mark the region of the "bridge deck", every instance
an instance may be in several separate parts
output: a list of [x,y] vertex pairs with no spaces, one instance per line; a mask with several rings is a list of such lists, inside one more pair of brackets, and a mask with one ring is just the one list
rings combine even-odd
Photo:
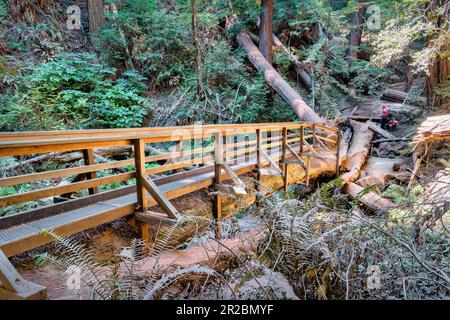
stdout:
[[[72,234],[79,224],[82,229],[79,231],[134,213],[136,204],[136,194],[132,191],[136,188],[128,188],[126,186],[128,194],[105,200],[96,202],[85,206],[64,212],[59,212],[54,215],[40,219],[30,221],[4,229],[0,229],[0,248],[9,256],[22,252],[37,246],[41,242],[46,243],[48,236],[42,233],[42,230],[53,230],[61,235]],[[160,190],[165,193],[168,199],[172,199],[212,185],[215,174],[211,165],[209,172],[201,173],[190,177],[158,185]],[[239,165],[230,166],[235,171],[241,173],[248,172],[255,168],[256,158],[252,157],[250,161],[244,162]],[[280,156],[280,153],[274,155],[274,159]],[[93,224],[88,223],[90,218]],[[225,171],[222,176],[226,176]],[[66,232],[67,228],[71,231]],[[151,198],[150,194],[146,195]]]

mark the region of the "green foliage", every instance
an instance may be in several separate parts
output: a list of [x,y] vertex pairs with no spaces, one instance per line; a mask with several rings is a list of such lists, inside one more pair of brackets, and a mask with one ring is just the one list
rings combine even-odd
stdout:
[[93,57],[87,54],[62,53],[55,56],[53,60],[29,69],[30,73],[19,79],[21,85],[14,98],[5,105],[0,106],[0,110],[4,115],[0,121],[0,128],[7,131],[88,128],[112,128],[135,127],[141,125],[142,119],[147,112],[144,107],[147,103],[146,99],[142,97],[145,88],[141,85],[142,78],[132,73],[126,73],[123,78],[113,80],[115,69],[89,62]]
[[[191,42],[190,16],[180,16],[175,13],[170,13],[163,10],[155,10],[155,1],[142,1],[125,0],[117,14],[113,16],[105,26],[100,35],[99,44],[102,60],[108,64],[120,68],[124,68],[130,59],[138,70],[149,79],[150,86],[154,88],[176,86],[190,68],[190,63],[193,58],[192,50],[188,47]],[[128,54],[129,43],[133,43],[133,50]]]
[[0,19],[4,19],[2,18],[6,17],[7,13],[7,8],[6,4],[2,1],[0,1]]
[[405,188],[399,185],[395,184],[391,184],[383,191],[382,196],[392,199],[397,205],[401,205],[407,203],[416,202],[420,196],[424,191],[422,186],[418,185],[411,189],[409,193],[407,192]]
[[362,60],[358,60],[349,68],[349,72],[354,75],[350,82],[350,86],[352,87],[356,94],[364,94],[373,95],[383,88],[386,82],[391,82],[397,78],[392,70],[392,69],[378,67],[369,62]]

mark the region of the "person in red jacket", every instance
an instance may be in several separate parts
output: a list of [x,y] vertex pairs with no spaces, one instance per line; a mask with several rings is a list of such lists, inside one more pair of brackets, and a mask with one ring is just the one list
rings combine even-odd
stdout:
[[388,121],[389,111],[389,107],[386,105],[384,105],[382,110],[381,119],[381,127],[382,129],[386,129],[386,125],[388,124],[389,120]]
[[398,121],[393,118],[391,118],[388,124],[388,128],[391,130],[393,130],[397,129],[398,125]]

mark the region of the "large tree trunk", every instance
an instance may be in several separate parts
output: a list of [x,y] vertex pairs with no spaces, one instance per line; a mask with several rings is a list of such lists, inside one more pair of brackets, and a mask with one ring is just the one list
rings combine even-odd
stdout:
[[362,33],[363,23],[363,14],[365,10],[365,6],[361,6],[357,11],[352,14],[350,19],[351,29],[349,40],[349,49],[347,55],[352,58],[357,59],[358,55],[359,48],[361,44]]
[[[450,99],[448,96],[448,90],[447,91],[447,95],[445,96],[436,92],[436,89],[441,89],[443,92],[444,88],[448,89],[449,79],[450,60],[448,54],[450,50],[450,44],[448,40],[448,5],[447,7],[447,11],[444,10],[436,15],[437,9],[438,7],[445,8],[445,4],[449,2],[445,0],[437,0],[430,3],[425,12],[429,21],[435,21],[435,27],[445,33],[447,41],[439,48],[438,55],[432,59],[428,72],[427,79],[427,91],[428,103],[430,106],[441,107],[445,107],[447,111],[450,111]],[[426,43],[429,47],[433,45],[431,42],[440,34],[436,32],[434,35],[426,37]]]
[[[443,87],[447,82],[447,89],[448,87],[449,78],[450,70],[450,60],[447,55],[443,54],[443,56],[435,59],[430,66],[429,70],[429,74],[427,78],[428,101],[430,106],[444,107],[446,111],[450,111],[450,98],[439,94],[434,90],[439,89],[443,89]],[[450,52],[450,44],[448,43],[439,51],[442,53],[446,52]]]
[[260,38],[259,45],[259,49],[263,56],[265,57],[269,64],[272,64],[272,35],[273,13],[273,0],[262,0],[261,5],[263,12],[261,13],[260,20],[259,36]]
[[247,31],[243,29],[237,34],[237,40],[244,49],[253,65],[263,74],[267,82],[291,107],[300,119],[311,122],[321,123],[326,122],[315,112],[310,108],[302,98],[297,91],[294,90],[268,62],[251,40]]
[[103,9],[103,1],[101,0],[88,0],[88,5],[89,27],[89,31],[91,36],[91,40],[94,44],[95,40],[95,37],[101,29],[104,22],[105,21]]
[[202,74],[202,60],[201,51],[198,33],[197,30],[197,6],[196,1],[198,0],[191,0],[192,14],[192,30],[196,54],[196,62],[197,84],[197,93],[201,101],[204,97],[203,81]]

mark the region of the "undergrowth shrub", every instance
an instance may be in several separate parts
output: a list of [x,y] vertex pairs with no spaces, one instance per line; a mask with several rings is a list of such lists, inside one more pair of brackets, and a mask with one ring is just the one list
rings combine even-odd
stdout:
[[185,77],[185,73],[191,69],[190,63],[193,59],[192,39],[189,15],[180,16],[175,13],[162,10],[156,10],[156,1],[149,0],[143,1],[135,1],[127,0],[122,3],[117,13],[112,13],[100,35],[98,44],[101,49],[101,57],[104,62],[118,68],[125,68],[127,60],[131,59],[133,64],[142,74],[148,78],[150,87],[155,88],[174,87]]
[[7,104],[0,106],[0,111],[3,115],[0,121],[0,129],[9,131],[63,129],[94,128],[112,128],[135,127],[141,125],[142,119],[147,112],[147,100],[142,97],[144,90],[142,83],[143,78],[133,73],[124,73],[123,78],[115,79],[115,69],[91,62],[93,57],[88,54],[61,53],[54,56],[53,60],[29,69],[30,73],[18,78],[19,87],[13,98]]

